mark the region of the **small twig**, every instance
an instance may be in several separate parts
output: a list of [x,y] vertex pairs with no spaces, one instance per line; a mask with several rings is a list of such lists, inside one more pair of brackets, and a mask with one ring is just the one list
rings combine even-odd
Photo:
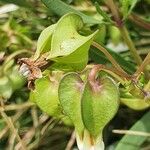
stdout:
[[20,110],[28,108],[34,106],[35,104],[31,102],[27,102],[22,104],[16,104],[6,105],[2,106],[4,107],[0,106],[0,111],[7,111],[16,110]]
[[110,8],[112,14],[116,23],[116,25],[120,31],[123,38],[129,49],[130,50],[133,57],[138,65],[140,65],[142,63],[142,59],[141,58],[138,54],[134,44],[130,36],[126,27],[123,23],[122,18],[121,20],[117,5],[115,4],[113,0],[105,0],[105,2],[108,8]]
[[[49,130],[52,129],[56,125],[56,123],[58,123],[58,122],[53,122],[53,119],[50,120],[42,129],[41,131],[41,136],[40,139],[42,139],[44,136],[47,130],[47,128]],[[39,140],[36,139],[34,142],[32,142],[30,145],[28,145],[28,149],[33,149],[39,143]],[[53,123],[52,122],[53,122]],[[43,130],[43,131],[42,131]]]
[[114,20],[115,21],[117,26],[120,27],[124,24],[123,23],[120,17],[118,8],[114,2],[113,0],[105,0],[105,3],[110,10],[113,16]]
[[32,120],[33,118],[33,124],[35,128],[37,128],[39,123],[37,111],[36,107],[33,107],[31,110]]
[[1,130],[0,134],[0,138],[1,140],[3,136],[6,135],[6,134],[9,129],[9,127],[7,126],[2,130]]
[[116,71],[117,70],[123,74],[125,76],[129,76],[119,65],[116,61],[109,53],[104,47],[99,44],[95,42],[93,42],[92,45],[98,49],[105,54],[105,55],[112,64],[114,67],[115,69],[116,67]]
[[43,124],[45,122],[49,119],[49,116],[45,114],[42,114],[39,118],[39,125]]
[[149,64],[150,64],[150,51],[144,60],[135,73],[135,76],[139,75],[140,73],[144,71],[145,67]]
[[44,138],[44,134],[45,135],[47,130],[52,130],[50,129],[54,128],[54,126],[60,122],[60,120],[56,120],[56,122],[53,117],[52,119],[50,119],[46,125],[41,129],[41,136],[42,134],[41,138],[41,140],[43,136]]
[[[34,128],[30,128],[26,134],[24,135],[22,139],[27,146],[31,141],[33,138],[35,134],[35,129]],[[15,146],[15,150],[20,150],[21,146],[21,144],[19,143]]]
[[54,120],[53,118],[49,120],[46,124],[41,130],[41,134],[42,136],[47,129],[52,123]]
[[145,21],[145,20],[138,15],[134,13],[132,13],[129,17],[130,20],[134,23],[143,28],[147,30],[150,30],[150,23]]
[[24,49],[22,50],[20,50],[13,53],[7,57],[4,63],[5,66],[11,59],[12,59],[18,55],[25,53],[33,54],[31,52],[31,51]]
[[93,67],[90,72],[88,78],[89,81],[92,82],[96,82],[96,75],[100,69],[100,65],[97,65],[93,66]]
[[[35,136],[36,132],[35,128],[32,127],[28,129],[28,132],[26,132],[22,139],[23,140],[25,141],[26,145],[28,144],[30,145],[26,148],[31,149],[36,145],[37,145],[37,144],[39,141],[40,140],[36,138],[33,143],[29,144],[33,138]],[[38,127],[44,123],[46,122],[44,121],[48,121],[46,120],[50,117],[46,115],[41,115],[40,119],[39,117],[39,122],[37,127]],[[17,149],[19,149],[21,145],[20,144],[19,142],[15,147]]]
[[119,28],[120,31],[122,36],[130,51],[134,59],[139,66],[142,62],[142,59],[141,58],[137,52],[137,51],[131,38],[126,27],[125,28],[125,24],[124,26]]
[[142,136],[150,137],[150,133],[149,133],[138,131],[124,130],[114,130],[111,132],[118,134],[125,134],[129,135]]
[[39,121],[37,109],[35,106],[31,109],[31,112],[33,121],[33,125],[35,129],[35,135],[34,133],[37,143],[39,141],[40,137],[40,135],[39,124],[40,126]]
[[[10,134],[8,145],[8,146],[7,150],[13,150],[14,148],[15,139],[17,135],[15,133],[11,133],[13,134]],[[17,131],[18,133],[18,130]]]
[[103,70],[104,71],[106,72],[116,79],[123,85],[124,85],[126,80],[131,79],[132,79],[132,76],[124,77],[120,71],[119,73],[119,71],[112,68],[109,68],[101,64],[97,65],[93,66],[93,67],[90,72],[88,78],[88,79],[93,86],[94,88],[94,85],[92,84],[96,83],[96,76],[98,72]]
[[[17,112],[12,118],[13,123],[15,123],[24,112],[24,110]],[[8,133],[9,128],[8,124],[3,130],[1,130],[0,134],[0,138],[1,140],[3,136],[6,135],[7,131]]]
[[[31,143],[30,143],[32,139],[31,138],[32,136],[36,136],[35,135],[36,130],[33,128],[29,128],[28,132],[24,135],[23,139],[26,140],[26,138],[27,138],[31,139],[25,142],[28,144],[29,144],[27,148],[30,149],[36,148],[35,147],[39,142],[39,138],[34,137],[37,138]],[[40,126],[41,125],[46,122],[49,117],[50,116],[48,116],[44,114],[45,115],[41,115],[39,118],[38,129]]]
[[75,132],[74,130],[71,135],[71,137],[65,149],[66,150],[72,150],[72,148],[75,142],[76,137]]
[[7,114],[5,112],[1,111],[1,114],[4,119],[12,132],[13,133],[15,133],[16,135],[16,137],[19,143],[21,143],[22,149],[25,150],[26,150],[26,147],[24,143],[21,139],[18,133],[17,132],[17,130],[15,128],[11,118],[7,116]]

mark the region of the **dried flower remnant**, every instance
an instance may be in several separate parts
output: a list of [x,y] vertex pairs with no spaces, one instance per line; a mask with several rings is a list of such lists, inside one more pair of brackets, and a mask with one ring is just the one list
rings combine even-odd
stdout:
[[47,64],[48,62],[46,61],[44,57],[42,57],[36,60],[35,61],[30,58],[23,58],[18,61],[20,65],[20,67],[19,71],[23,76],[27,77],[28,81],[28,87],[31,88],[33,87],[31,86],[34,80],[41,78],[42,78],[42,75],[41,68]]

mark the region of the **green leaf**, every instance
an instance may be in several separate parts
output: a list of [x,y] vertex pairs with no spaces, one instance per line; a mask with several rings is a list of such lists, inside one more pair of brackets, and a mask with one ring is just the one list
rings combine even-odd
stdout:
[[81,102],[82,100],[81,106],[83,122],[85,126],[92,136],[96,139],[98,138],[100,133],[102,133],[103,128],[104,128],[109,121],[113,118],[118,109],[119,105],[119,92],[117,86],[111,78],[105,77],[106,78],[98,79],[97,78],[97,82],[91,84],[89,81],[86,84],[83,91],[82,98]]
[[70,6],[66,4],[60,0],[42,0],[42,1],[48,8],[50,10],[57,14],[57,15],[62,16],[68,13],[72,12],[79,15],[83,19],[84,23],[89,24],[93,24],[91,25],[96,24],[100,24],[100,21],[91,17],[88,16],[84,14],[79,11],[76,10]]
[[52,25],[44,29],[41,33],[38,39],[37,44],[37,49],[35,54],[34,57],[36,60],[40,55],[40,54],[45,52],[50,51],[51,47],[51,41],[53,32],[56,26],[55,24],[53,25]]
[[31,8],[32,6],[25,0],[0,0],[1,1],[7,3],[12,3],[17,5],[23,7]]
[[40,79],[37,79],[35,82],[35,88],[32,92],[31,90],[30,96],[30,100],[36,103],[41,110],[45,112],[49,115],[51,116],[58,117],[61,115],[61,107],[59,106],[58,93],[58,85],[57,81],[50,81],[49,77],[44,77]]
[[135,6],[138,1],[139,0],[129,0],[130,6],[128,13],[128,15],[129,15]]
[[94,41],[95,41],[100,44],[103,43],[105,43],[106,35],[107,34],[106,25],[100,25],[98,26],[98,30],[99,30],[94,39]]
[[63,71],[67,73],[67,72],[71,72],[74,71],[74,68],[68,64],[58,63],[57,62],[53,64],[50,66],[50,69],[55,70],[59,70]]
[[[121,140],[115,149],[116,150],[140,150],[141,148],[141,146],[148,137],[144,136],[130,135],[125,135]],[[146,132],[150,132],[150,123],[149,121],[150,111],[148,112],[139,120],[129,129],[132,131],[137,131]]]
[[128,13],[128,9],[129,5],[128,0],[120,0],[120,1],[122,5],[122,9],[123,17],[125,18],[126,17]]
[[[123,58],[120,54],[118,54],[112,50],[105,47],[108,51],[115,59],[126,72],[127,70],[127,72],[132,74],[133,73],[137,70],[136,69],[134,65],[135,64],[130,63]],[[94,47],[92,47],[89,52],[89,55],[90,57],[95,63],[104,64],[107,62],[109,62],[109,61],[101,51]]]
[[78,74],[74,73],[69,73],[65,75],[60,82],[58,93],[60,102],[65,114],[70,118],[74,125],[77,132],[78,132],[79,136],[82,136],[84,128],[84,127],[81,116],[81,94],[83,86],[83,82],[79,76]]
[[138,1],[139,0],[122,0],[120,1],[122,5],[122,7],[123,19],[126,19],[129,15],[135,6]]
[[83,26],[83,22],[81,17],[73,13],[71,13],[62,17],[58,22],[55,28],[55,31],[53,32],[51,44],[51,50],[47,59],[51,59],[59,63],[68,64],[74,68],[75,70],[79,70],[83,69],[86,65],[88,61],[88,51],[92,41],[97,31],[96,31],[92,34],[88,36],[83,36],[78,33],[78,30],[82,28]]
[[107,21],[111,23],[113,22],[109,16],[108,17],[107,13],[105,13],[105,11],[101,9],[98,3],[96,1],[95,3],[96,9],[99,14]]

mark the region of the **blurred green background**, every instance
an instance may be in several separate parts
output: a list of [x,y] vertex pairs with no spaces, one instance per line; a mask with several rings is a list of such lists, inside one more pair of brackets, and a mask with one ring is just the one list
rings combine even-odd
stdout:
[[[25,144],[27,149],[52,150],[70,150],[66,148],[72,134],[73,139],[72,149],[77,149],[76,144],[74,141],[73,127],[65,125],[60,121],[50,117],[44,113],[36,106],[32,103],[28,101],[29,97],[29,91],[27,87],[27,79],[18,73],[19,66],[17,62],[19,58],[32,56],[36,49],[36,42],[42,30],[48,26],[57,22],[61,15],[57,14],[54,9],[50,10],[39,0],[0,0],[0,103],[0,113],[1,111],[0,120],[0,150],[6,150],[21,149],[21,145],[19,141],[20,137]],[[100,34],[96,37],[95,41],[102,43],[109,49],[112,55],[128,73],[132,73],[136,70],[136,65],[130,56],[129,50],[122,40],[120,33],[117,28],[109,25],[103,26],[94,25],[84,31],[88,33],[98,28],[101,30]],[[136,123],[136,128],[142,131],[143,127],[139,126],[140,120],[144,115],[149,113],[148,109],[140,111],[135,111],[125,106],[121,105],[116,117],[106,126],[104,133],[104,140],[106,145],[106,149],[113,150],[124,135],[112,133],[112,129],[124,129],[129,130]],[[150,53],[150,30],[146,30],[134,23],[133,19],[127,19],[127,27],[132,38],[138,50],[138,53],[144,58],[149,51]],[[63,0],[63,2],[79,11],[80,11],[88,15],[101,21],[103,17],[97,13],[94,5],[94,1],[82,0]],[[144,20],[150,23],[150,0],[139,0],[134,10],[135,13],[144,18]],[[104,64],[109,63],[107,59],[101,52],[91,49],[90,48],[89,59],[89,63],[99,63]],[[150,150],[150,136],[146,136],[136,141],[137,144],[133,150]],[[146,123],[144,127],[144,131],[150,132],[150,124]],[[147,114],[142,122],[149,122]],[[107,10],[106,6],[100,2],[102,8]],[[122,148],[118,148],[118,150],[132,150],[130,149]],[[133,136],[130,140],[136,137]],[[142,141],[140,144],[137,142]]]

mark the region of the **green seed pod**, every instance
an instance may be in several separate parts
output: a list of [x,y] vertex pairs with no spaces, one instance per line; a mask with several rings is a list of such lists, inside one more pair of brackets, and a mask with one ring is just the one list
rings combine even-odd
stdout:
[[118,110],[119,102],[119,92],[117,86],[114,81],[110,78],[106,77],[96,81],[96,82],[91,84],[90,80],[89,82],[88,80],[84,87],[83,82],[79,75],[75,73],[68,73],[68,74],[64,76],[60,82],[58,93],[60,102],[64,112],[71,120],[73,123],[75,127],[77,143],[79,149],[82,150],[92,150],[90,149],[99,150],[104,150],[104,144],[102,138],[102,131],[106,124],[110,121],[117,111]]
[[49,77],[44,77],[40,79],[37,79],[35,83],[35,88],[32,92],[31,90],[30,96],[30,100],[36,103],[42,111],[46,112],[48,115],[52,116],[57,117],[61,115],[61,107],[59,105],[58,94],[57,90],[58,92],[58,82],[56,81],[51,81]]
[[83,122],[86,128],[95,140],[101,136],[103,128],[104,128],[109,121],[113,118],[117,111],[119,106],[119,92],[118,88],[113,79],[112,79],[108,77],[104,77],[106,78],[98,79],[97,79],[95,83],[91,83],[89,80],[85,85],[84,90],[82,96],[82,104],[81,106]]
[[14,66],[11,70],[8,71],[9,78],[12,84],[13,90],[20,89],[25,83],[25,78],[24,80],[23,76],[20,75],[18,71],[18,66]]
[[0,80],[0,97],[3,97],[5,99],[9,99],[11,96],[13,91],[11,83],[9,79],[7,78],[9,77],[3,76],[5,77],[1,77]]
[[110,26],[109,29],[110,33],[109,31],[111,39],[114,44],[116,45],[120,42],[121,38],[121,36],[120,32],[118,28],[114,26]]
[[69,73],[65,75],[60,82],[58,92],[60,102],[64,112],[71,120],[75,127],[76,131],[80,138],[82,138],[83,134],[84,127],[81,116],[81,95],[83,84],[82,80],[81,79],[78,75],[79,74],[73,73]]

